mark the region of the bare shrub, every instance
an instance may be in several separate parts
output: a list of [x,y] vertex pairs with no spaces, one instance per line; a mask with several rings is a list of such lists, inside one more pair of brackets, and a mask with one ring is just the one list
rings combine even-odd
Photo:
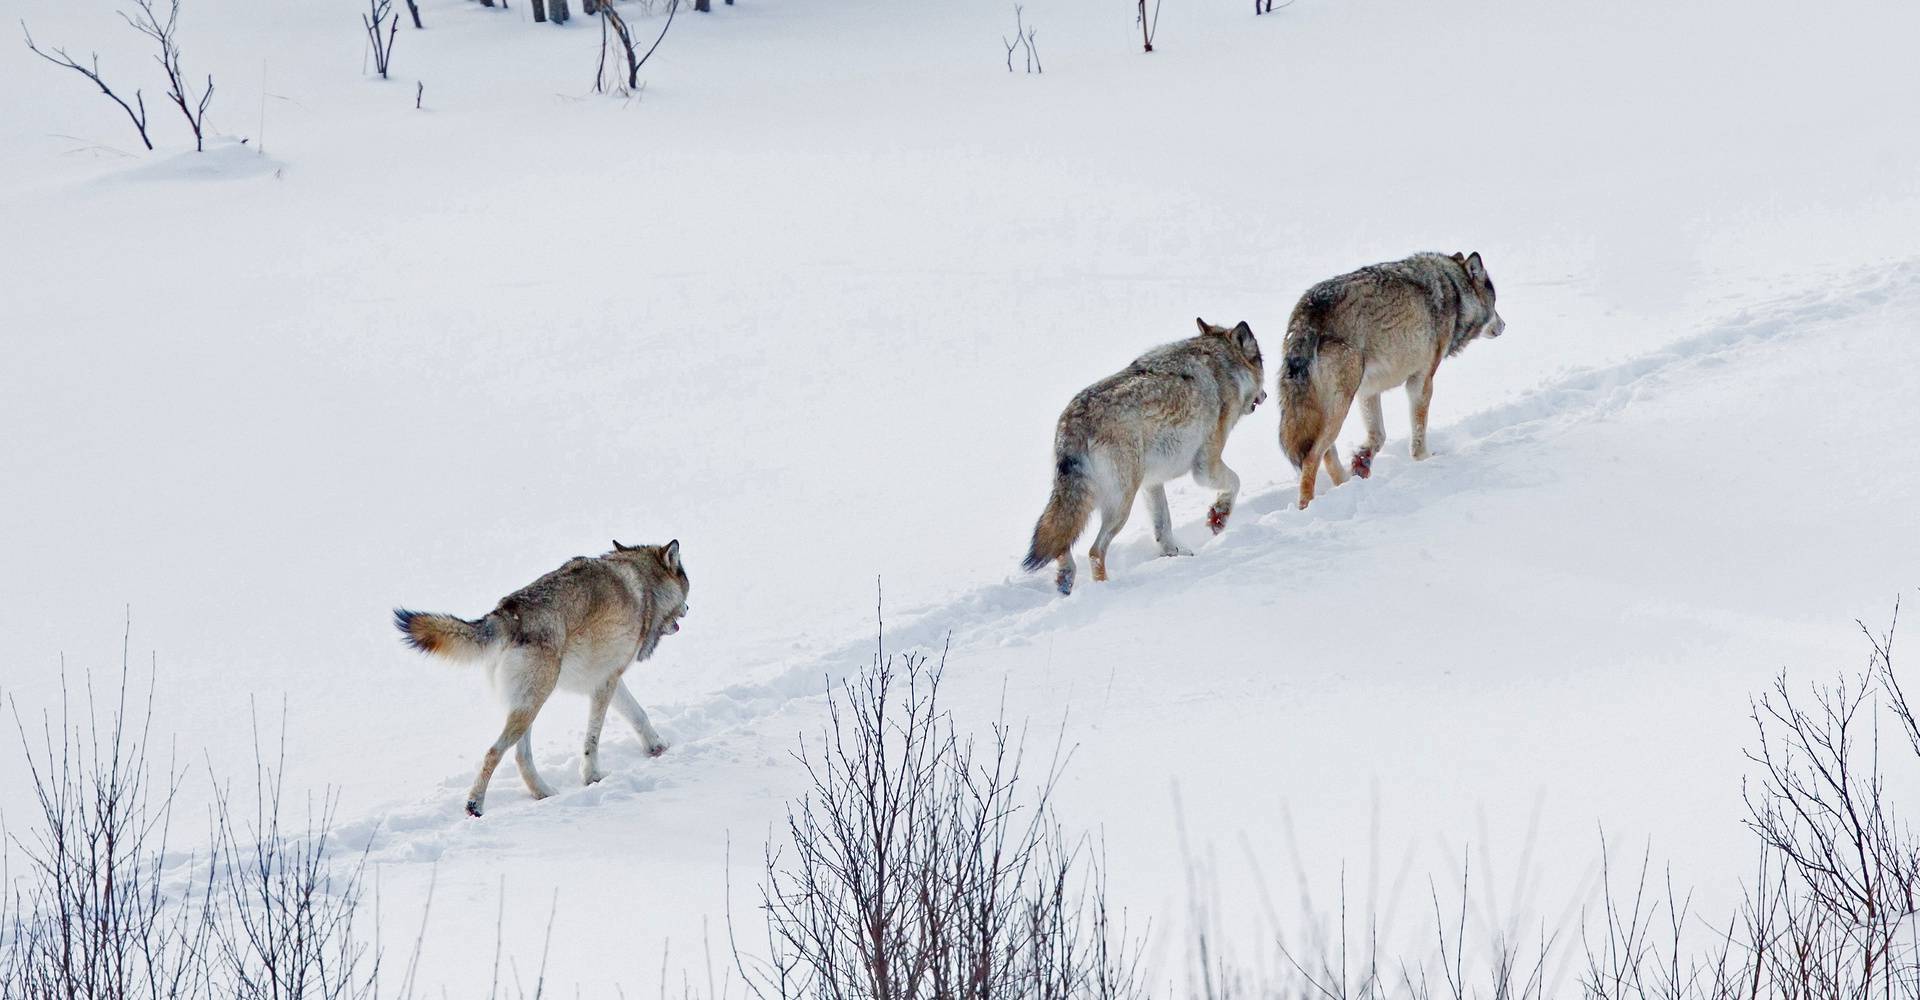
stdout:
[[[390,14],[392,0],[368,0],[370,10],[362,16],[364,29],[368,37],[376,70],[383,80],[387,78],[392,49],[397,33],[399,18],[397,13]],[[383,37],[381,29],[384,25],[388,29]],[[417,27],[418,13],[416,8],[414,14]]]
[[169,0],[168,16],[162,21],[153,7],[156,0],[133,0],[135,11],[132,15],[121,11],[121,16],[132,27],[155,42],[159,49],[156,59],[165,72],[169,87],[167,96],[183,114],[194,136],[197,151],[204,151],[204,126],[206,112],[214,92],[214,82],[210,73],[206,79],[204,89],[196,99],[185,80],[177,34],[177,23],[180,10],[180,0]]
[[596,5],[602,19],[602,41],[595,85],[596,92],[606,92],[608,78],[607,55],[610,47],[617,43],[619,50],[624,56],[627,67],[624,86],[617,83],[611,88],[630,95],[639,88],[638,73],[658,48],[672,24],[680,4],[679,0],[670,0],[660,33],[644,53],[637,53],[635,39],[623,16],[617,10],[613,0],[602,0]]
[[1142,32],[1144,53],[1153,53],[1153,41],[1157,28],[1157,19],[1159,8],[1159,0],[1153,0],[1150,14],[1148,0],[1136,0],[1136,21]]
[[[1920,843],[1890,788],[1911,787],[1920,765],[1920,726],[1893,667],[1899,606],[1881,634],[1860,625],[1870,647],[1866,666],[1829,683],[1799,687],[1782,675],[1750,705],[1755,740],[1745,754],[1757,772],[1743,787],[1748,827],[1758,839],[1757,863],[1735,911],[1715,918],[1701,914],[1669,873],[1655,878],[1649,851],[1623,876],[1602,836],[1597,888],[1578,921],[1579,947],[1569,947],[1563,927],[1543,923],[1537,934],[1519,935],[1484,917],[1468,920],[1466,865],[1461,870],[1459,907],[1450,906],[1430,882],[1431,936],[1424,958],[1380,956],[1381,922],[1370,911],[1359,929],[1350,928],[1344,870],[1336,914],[1316,913],[1300,879],[1306,936],[1289,944],[1272,916],[1271,943],[1280,960],[1261,966],[1226,953],[1211,868],[1188,860],[1192,909],[1188,967],[1189,994],[1215,1000],[1236,997],[1318,997],[1333,1000],[1491,997],[1521,999],[1564,995],[1555,972],[1571,964],[1578,974],[1575,995],[1595,1000],[1861,1000],[1920,997]],[[1889,724],[1905,743],[1900,780],[1892,780],[1881,754],[1880,733]]]
[[1024,24],[1023,15],[1024,7],[1017,4],[1013,7],[1016,15],[1016,31],[1011,41],[1003,37],[1008,71],[1012,72],[1014,67],[1013,58],[1017,50],[1023,51],[1026,73],[1033,74],[1043,72],[1035,45],[1037,30],[1033,27]]
[[759,906],[766,918],[766,955],[751,957],[735,942],[735,961],[751,992],[762,998],[1114,998],[1140,995],[1134,951],[1108,915],[1105,876],[1086,839],[1069,837],[1051,808],[1051,794],[1064,762],[1057,747],[1049,768],[1034,781],[1026,781],[1024,739],[1000,716],[984,745],[962,736],[939,700],[945,658],[888,654],[882,642],[869,669],[829,693],[829,722],[816,741],[803,740],[796,757],[809,773],[809,793],[789,809],[784,844],[766,847]]
[[271,763],[260,749],[256,727],[252,802],[248,811],[237,810],[229,787],[216,787],[212,839],[217,866],[210,880],[217,977],[225,995],[243,1000],[293,998],[352,1000],[374,990],[377,967],[354,923],[363,893],[364,856],[347,859],[338,872],[330,842],[337,798],[327,793],[316,807],[311,801],[303,824],[296,827],[283,820],[285,724],[283,715],[281,745]]
[[170,762],[161,770],[150,762],[151,686],[144,705],[130,705],[125,662],[118,687],[103,704],[88,681],[84,706],[71,705],[63,682],[58,721],[43,716],[36,741],[13,705],[14,719],[33,788],[35,811],[27,833],[7,833],[7,841],[28,867],[20,884],[7,880],[5,920],[0,920],[0,995],[21,1000],[142,997],[155,999],[205,996],[209,973],[203,958],[211,924],[204,899],[189,890],[176,895],[166,889],[162,860],[169,847],[173,801],[183,773]]
[[[328,799],[296,829],[283,819],[282,767],[256,752],[254,800],[243,818],[227,788],[216,788],[205,852],[177,854],[170,845],[173,805],[185,773],[170,761],[160,767],[149,738],[153,685],[149,682],[145,704],[131,703],[124,647],[118,690],[102,699],[88,680],[84,708],[70,703],[64,684],[58,719],[44,716],[36,734],[13,710],[37,807],[25,832],[7,831],[7,842],[27,864],[18,882],[9,871],[0,901],[0,995],[12,1000],[265,1000],[360,1000],[379,996],[379,952],[354,925],[362,900],[362,858],[337,859],[331,846],[332,800]],[[399,996],[412,993],[411,973]]]

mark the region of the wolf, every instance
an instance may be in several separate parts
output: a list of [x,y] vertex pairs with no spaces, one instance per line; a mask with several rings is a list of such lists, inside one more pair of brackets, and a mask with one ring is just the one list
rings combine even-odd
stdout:
[[1300,475],[1299,508],[1307,508],[1314,496],[1317,469],[1323,462],[1336,487],[1348,478],[1334,444],[1356,395],[1361,399],[1367,437],[1352,457],[1352,473],[1365,479],[1385,436],[1380,394],[1394,386],[1405,386],[1410,401],[1412,458],[1427,458],[1426,430],[1434,376],[1439,364],[1479,337],[1497,338],[1506,328],[1496,309],[1495,287],[1478,252],[1467,254],[1420,253],[1399,261],[1372,265],[1316,284],[1302,296],[1290,315],[1276,387],[1281,414],[1279,439],[1282,451]]
[[630,664],[648,659],[664,636],[676,633],[688,611],[689,582],[677,539],[664,545],[626,546],[615,540],[613,550],[597,557],[577,557],[501,600],[490,613],[476,620],[396,608],[392,619],[410,647],[451,660],[486,663],[495,686],[509,704],[505,727],[487,751],[464,806],[469,816],[480,817],[491,776],[509,746],[515,748],[518,771],[536,800],[554,793],[537,771],[532,753],[531,723],[557,685],[591,694],[581,771],[583,782],[590,785],[605,776],[599,767],[598,744],[606,713],[611,705],[634,727],[651,757],[669,749],[621,678]]
[[1055,473],[1051,495],[1036,525],[1023,567],[1029,573],[1057,559],[1056,587],[1063,596],[1071,592],[1077,568],[1070,550],[1097,505],[1102,521],[1089,553],[1095,581],[1107,580],[1106,555],[1109,544],[1127,520],[1136,495],[1144,486],[1155,538],[1164,556],[1191,555],[1175,542],[1164,482],[1190,472],[1196,481],[1219,491],[1208,513],[1208,525],[1216,534],[1224,529],[1240,486],[1239,476],[1222,461],[1221,452],[1234,425],[1266,399],[1260,345],[1246,321],[1225,329],[1196,318],[1199,336],[1156,347],[1119,372],[1077,393],[1058,420],[1055,436]]

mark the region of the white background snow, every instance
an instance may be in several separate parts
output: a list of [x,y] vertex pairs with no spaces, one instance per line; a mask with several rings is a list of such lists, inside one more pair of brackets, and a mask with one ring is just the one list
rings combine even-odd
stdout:
[[[563,29],[463,0],[422,0],[426,31],[401,28],[390,82],[370,78],[352,4],[187,0],[181,28],[189,72],[216,76],[209,151],[195,155],[139,41],[104,4],[11,0],[40,43],[98,52],[109,80],[146,87],[157,153],[81,78],[0,44],[0,688],[29,720],[57,701],[61,674],[115,671],[129,607],[135,663],[158,660],[158,729],[223,769],[250,762],[250,709],[273,731],[285,706],[293,786],[339,789],[346,834],[373,834],[388,921],[404,921],[437,879],[424,976],[455,991],[484,980],[504,878],[508,949],[530,963],[557,887],[553,976],[594,996],[649,983],[724,946],[724,852],[732,839],[736,904],[799,773],[788,751],[823,719],[822,690],[869,659],[877,578],[894,647],[951,645],[953,709],[981,723],[999,706],[1076,746],[1060,802],[1069,823],[1103,833],[1117,899],[1154,920],[1156,976],[1178,978],[1186,897],[1176,824],[1219,874],[1230,913],[1257,913],[1256,864],[1278,911],[1328,907],[1340,879],[1420,885],[1475,856],[1484,920],[1561,919],[1608,838],[1670,862],[1706,909],[1729,900],[1751,858],[1739,797],[1747,698],[1783,667],[1811,680],[1859,661],[1853,619],[1881,622],[1920,558],[1913,365],[1920,361],[1920,8],[1900,0],[1539,3],[1532,0],[1303,0],[1257,20],[1242,0],[1165,0],[1154,54],[1144,56],[1125,0],[1030,0],[1046,74],[1005,72],[1009,4],[753,0],[678,19],[632,101],[590,94],[599,28],[585,16]],[[1193,324],[1247,320],[1274,354],[1295,297],[1319,278],[1421,249],[1481,251],[1510,331],[1445,363],[1437,379],[1433,460],[1406,459],[1404,400],[1388,397],[1389,448],[1375,472],[1297,512],[1269,407],[1242,423],[1226,455],[1247,485],[1227,533],[1208,536],[1198,487],[1170,490],[1191,560],[1156,561],[1142,513],[1116,544],[1116,580],[1062,599],[1015,567],[1049,484],[1051,423],[1072,392]],[[618,729],[601,786],[576,783],[583,699],[557,697],[535,730],[557,799],[533,804],[504,767],[483,821],[461,817],[458,798],[500,718],[479,677],[404,650],[385,617],[395,604],[478,616],[505,592],[612,539],[683,543],[694,586],[686,628],[628,677],[675,747],[655,762]],[[21,754],[0,752],[0,807],[18,824],[29,807]]]

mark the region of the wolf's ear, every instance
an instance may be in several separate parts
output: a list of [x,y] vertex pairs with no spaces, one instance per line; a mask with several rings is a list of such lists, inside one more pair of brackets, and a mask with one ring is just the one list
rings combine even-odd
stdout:
[[631,547],[626,546],[614,539],[612,541],[613,549],[616,551],[628,551]]
[[1212,332],[1212,329],[1206,321],[1202,318],[1196,316],[1196,324],[1198,329],[1201,334],[1206,334]]
[[663,564],[670,570],[680,570],[680,543],[676,540],[672,540],[660,549],[660,557]]
[[1231,332],[1238,347],[1245,356],[1251,359],[1256,359],[1260,357],[1258,345],[1250,326],[1246,321],[1239,321]]
[[1467,257],[1464,263],[1468,274],[1477,281],[1484,282],[1488,280],[1488,276],[1481,258],[1477,251]]
[[1456,252],[1450,255],[1451,259],[1456,262],[1464,265],[1466,261],[1464,253]]

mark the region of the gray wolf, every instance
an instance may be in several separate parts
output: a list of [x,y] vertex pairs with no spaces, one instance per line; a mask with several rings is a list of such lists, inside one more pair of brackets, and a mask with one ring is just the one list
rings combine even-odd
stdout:
[[664,636],[676,633],[688,609],[689,582],[676,540],[661,546],[624,546],[616,540],[612,551],[595,558],[578,557],[501,600],[490,613],[476,620],[396,609],[393,621],[413,649],[452,660],[485,663],[509,710],[504,728],[487,752],[464,805],[470,816],[481,816],[490,779],[507,748],[514,746],[519,773],[536,800],[554,793],[537,771],[532,755],[531,724],[550,695],[559,685],[591,695],[581,772],[584,784],[592,784],[605,776],[598,766],[599,736],[610,704],[635,728],[651,757],[669,749],[621,678],[629,665],[647,659]]
[[1076,571],[1071,549],[1097,505],[1102,521],[1089,553],[1095,581],[1107,580],[1106,553],[1110,542],[1126,522],[1137,493],[1144,487],[1154,535],[1164,556],[1191,555],[1174,540],[1164,482],[1190,472],[1198,483],[1218,490],[1207,520],[1215,534],[1224,529],[1239,488],[1239,477],[1221,460],[1221,452],[1234,425],[1266,399],[1260,348],[1247,322],[1225,329],[1196,318],[1200,335],[1153,349],[1116,374],[1091,385],[1076,395],[1059,418],[1055,436],[1055,473],[1051,496],[1035,527],[1023,568],[1030,572],[1057,559],[1056,589],[1070,594]]
[[1416,461],[1427,457],[1426,430],[1434,376],[1442,359],[1456,354],[1477,337],[1500,337],[1506,325],[1495,309],[1495,288],[1478,254],[1419,253],[1400,261],[1372,265],[1316,284],[1303,295],[1290,316],[1276,388],[1281,409],[1280,446],[1300,475],[1299,506],[1305,509],[1313,499],[1317,469],[1323,462],[1336,487],[1347,479],[1334,444],[1354,400],[1360,398],[1368,436],[1352,457],[1352,472],[1363,479],[1370,475],[1372,459],[1386,439],[1379,395],[1396,385],[1406,388],[1411,408],[1411,454]]

